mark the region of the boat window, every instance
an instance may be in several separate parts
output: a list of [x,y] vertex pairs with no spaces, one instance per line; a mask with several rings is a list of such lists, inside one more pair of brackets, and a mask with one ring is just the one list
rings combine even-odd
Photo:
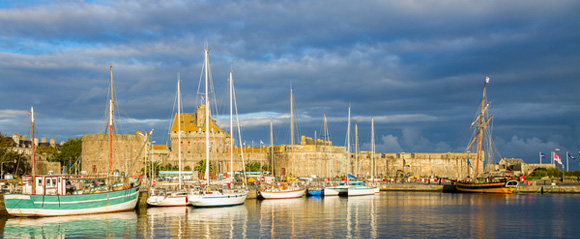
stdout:
[[42,186],[42,180],[40,177],[38,180],[37,178],[38,186]]

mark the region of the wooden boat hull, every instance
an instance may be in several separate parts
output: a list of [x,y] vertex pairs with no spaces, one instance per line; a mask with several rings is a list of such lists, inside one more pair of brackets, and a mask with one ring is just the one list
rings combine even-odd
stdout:
[[100,193],[73,195],[42,195],[12,194],[4,195],[4,201],[7,212],[13,216],[28,216],[32,217],[53,216],[58,216],[102,213],[115,212],[133,210],[137,203],[139,191],[139,186],[127,189]]
[[456,190],[460,192],[477,193],[485,193],[506,194],[511,194],[515,192],[515,187],[508,187],[505,182],[480,183],[458,182],[456,184]]
[[298,198],[303,197],[306,190],[307,189],[299,189],[297,190],[285,190],[275,191],[261,190],[259,191],[260,195],[261,196],[265,199],[281,199]]

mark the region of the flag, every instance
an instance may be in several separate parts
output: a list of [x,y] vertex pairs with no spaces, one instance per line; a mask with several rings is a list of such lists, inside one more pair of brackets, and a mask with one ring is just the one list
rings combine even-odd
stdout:
[[410,166],[406,160],[404,160],[404,166],[410,167]]
[[540,152],[540,154],[542,158],[546,158],[546,155]]
[[563,164],[562,163],[560,156],[556,153],[554,153],[554,160],[558,162],[559,164]]
[[204,96],[203,95],[199,95],[201,96],[202,103],[204,100]]
[[568,153],[568,158],[574,160],[575,160],[575,157],[574,157]]
[[486,81],[485,82],[486,84],[489,83],[489,78],[490,77],[486,76]]
[[471,169],[472,167],[472,166],[470,162],[470,161],[469,157],[467,160],[467,164],[468,164]]

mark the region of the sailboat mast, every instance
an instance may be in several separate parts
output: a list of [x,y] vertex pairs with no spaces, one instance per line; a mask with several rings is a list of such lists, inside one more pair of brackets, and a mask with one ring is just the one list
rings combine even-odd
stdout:
[[349,105],[348,112],[348,117],[347,136],[347,160],[346,171],[347,175],[346,179],[347,185],[349,184],[349,180],[348,175],[349,177],[350,156],[350,126],[351,108]]
[[275,173],[274,156],[274,152],[273,135],[273,128],[272,119],[270,122],[270,131],[271,149],[271,160],[270,164],[272,167],[272,174],[275,178]]
[[374,118],[371,118],[371,180],[373,183],[374,175],[374,161],[375,147],[374,130]]
[[358,167],[358,174],[361,174],[361,167],[359,158],[358,143],[358,124],[355,124],[355,159],[357,163]]
[[291,141],[292,159],[292,172],[293,176],[295,176],[294,165],[294,132],[293,107],[293,90],[291,87],[290,96],[290,105],[291,119],[290,124],[291,122],[290,128],[291,134]]
[[178,150],[179,170],[178,176],[179,178],[179,188],[181,189],[182,182],[181,173],[182,169],[181,154],[182,151],[181,146],[181,105],[180,84],[180,75],[178,72],[177,79],[178,77],[177,86],[177,97],[178,117],[177,115],[178,121],[177,119],[178,127]]
[[230,166],[231,174],[233,174],[229,176],[233,176],[234,172],[233,167],[233,81],[232,72],[231,70],[229,75],[230,85],[230,135]]
[[482,143],[482,139],[484,127],[484,120],[485,122],[484,115],[485,100],[486,90],[486,83],[484,83],[484,87],[482,96],[481,109],[479,117],[478,132],[478,146],[477,155],[476,168],[476,172],[475,177],[476,175],[476,178],[479,173],[479,169],[480,155]]
[[114,106],[113,85],[113,81],[112,66],[110,66],[110,92],[109,113],[109,151],[110,155],[109,160],[109,175],[113,174],[112,173],[113,157],[113,112]]
[[[315,149],[314,156],[315,154],[315,159],[319,158],[318,157],[317,152],[317,133],[315,130],[314,135],[314,139]],[[316,175],[320,176],[321,175],[319,171],[321,169],[317,168],[316,173]]]
[[35,168],[35,143],[34,124],[35,124],[34,117],[33,107],[31,107],[31,129],[32,139],[31,137],[32,143],[32,194],[35,195],[36,193],[36,180],[35,175],[36,177]]
[[204,49],[205,55],[204,59],[205,63],[205,97],[206,103],[205,112],[206,134],[206,169],[205,174],[207,186],[209,187],[209,155],[209,123],[210,125],[209,118],[210,101],[208,93],[208,69],[209,65],[208,52],[208,48]]
[[[326,115],[324,114],[323,116],[324,120],[323,124],[324,132],[324,136],[325,146],[328,139],[327,124]],[[331,168],[329,164],[329,162],[326,163],[328,173],[328,177],[331,177]]]

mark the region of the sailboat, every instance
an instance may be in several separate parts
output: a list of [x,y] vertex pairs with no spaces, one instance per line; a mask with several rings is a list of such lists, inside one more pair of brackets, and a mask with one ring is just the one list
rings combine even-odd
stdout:
[[[326,196],[338,196],[339,194],[334,185],[328,185],[330,186],[326,186],[323,190],[323,195]],[[324,125],[325,137],[325,141],[327,141],[328,133],[327,122],[326,115],[324,115]],[[328,176],[329,180],[332,176],[332,167],[333,166],[329,165],[332,159],[328,159],[329,162],[327,162],[328,172]],[[329,181],[328,184],[332,183]]]
[[[484,193],[509,194],[513,193],[518,184],[518,182],[514,180],[507,180],[507,177],[493,177],[479,178],[479,167],[480,161],[484,162],[485,158],[491,158],[493,154],[492,152],[493,145],[491,136],[491,132],[489,124],[494,115],[489,116],[487,111],[491,103],[492,102],[487,102],[486,93],[486,87],[489,82],[489,77],[486,77],[484,84],[482,98],[479,112],[475,120],[471,125],[476,132],[473,138],[466,149],[467,152],[472,146],[477,146],[477,153],[475,175],[476,180],[464,180],[455,184],[457,191],[461,192]],[[483,152],[485,152],[487,156],[483,157]],[[471,168],[471,165],[468,160],[469,167]],[[483,145],[485,149],[481,149]],[[477,141],[476,145],[473,144]]]
[[[210,164],[209,144],[210,118],[209,119],[210,111],[210,98],[208,93],[209,75],[209,53],[207,47],[204,50],[205,91],[206,100],[205,115],[206,152],[205,187],[202,191],[198,191],[188,195],[189,204],[195,207],[207,207],[230,206],[239,205],[244,203],[248,193],[246,188],[237,189],[228,187],[222,188],[213,188],[210,184],[209,166]],[[230,99],[232,99],[233,91],[233,82],[232,73],[230,70]],[[233,143],[230,150],[231,154],[231,158],[232,174],[233,172]],[[232,105],[230,100],[230,114],[232,113]],[[232,118],[231,114],[230,119]]]
[[[320,179],[318,179],[318,181],[313,184],[310,185],[307,190],[307,196],[324,196],[324,181],[320,181]],[[316,136],[316,130],[314,139],[315,145],[315,155],[317,155],[317,144],[318,140]],[[323,170],[322,169],[322,165],[319,165],[319,170]],[[317,175],[322,175],[322,171],[319,171],[319,174]],[[319,161],[321,160],[317,160],[315,161]],[[325,114],[324,117],[325,119]]]
[[293,178],[295,173],[294,168],[294,133],[293,104],[293,92],[291,88],[290,94],[291,124],[290,130],[291,132],[291,140],[292,160],[292,174],[290,178],[290,182],[274,182],[268,188],[264,182],[260,188],[259,188],[258,192],[261,197],[265,199],[278,199],[299,198],[304,196],[306,189],[303,185],[299,185]]
[[[149,196],[147,200],[147,204],[151,206],[163,207],[182,206],[186,206],[189,204],[188,199],[187,192],[184,191],[182,187],[182,182],[181,173],[182,169],[181,154],[181,143],[178,143],[179,174],[178,176],[179,180],[178,186],[177,190],[170,190],[163,188],[152,188]],[[181,103],[180,84],[179,75],[178,73],[177,90],[177,105],[178,111],[177,116],[174,122],[176,122],[178,126],[178,141],[176,142],[181,142],[181,120]]]
[[380,189],[377,182],[376,186],[375,183],[374,179],[375,165],[375,145],[374,126],[374,118],[372,118],[371,121],[371,183],[368,185],[372,187],[373,187],[375,193],[380,193]]
[[351,110],[349,105],[348,121],[347,138],[347,168],[346,172],[347,174],[347,179],[345,183],[340,185],[333,188],[339,193],[339,196],[354,196],[369,195],[373,195],[375,192],[373,187],[367,186],[365,182],[360,181],[356,181],[350,182],[349,178],[352,176],[349,174],[350,162],[350,126]]
[[[35,217],[48,216],[58,216],[101,213],[125,211],[133,210],[136,206],[140,184],[140,177],[127,178],[123,183],[118,185],[113,184],[112,171],[112,146],[113,109],[112,78],[112,66],[111,69],[111,95],[109,111],[109,117],[110,161],[110,172],[106,180],[110,185],[102,187],[98,190],[94,187],[90,190],[75,190],[70,182],[88,180],[87,177],[79,178],[75,178],[65,175],[36,175],[36,164],[35,166],[36,155],[35,144],[32,142],[32,176],[22,176],[22,193],[3,195],[5,207],[8,213],[13,216],[31,216]],[[34,141],[34,124],[35,124],[33,107],[30,108],[32,140]]]

